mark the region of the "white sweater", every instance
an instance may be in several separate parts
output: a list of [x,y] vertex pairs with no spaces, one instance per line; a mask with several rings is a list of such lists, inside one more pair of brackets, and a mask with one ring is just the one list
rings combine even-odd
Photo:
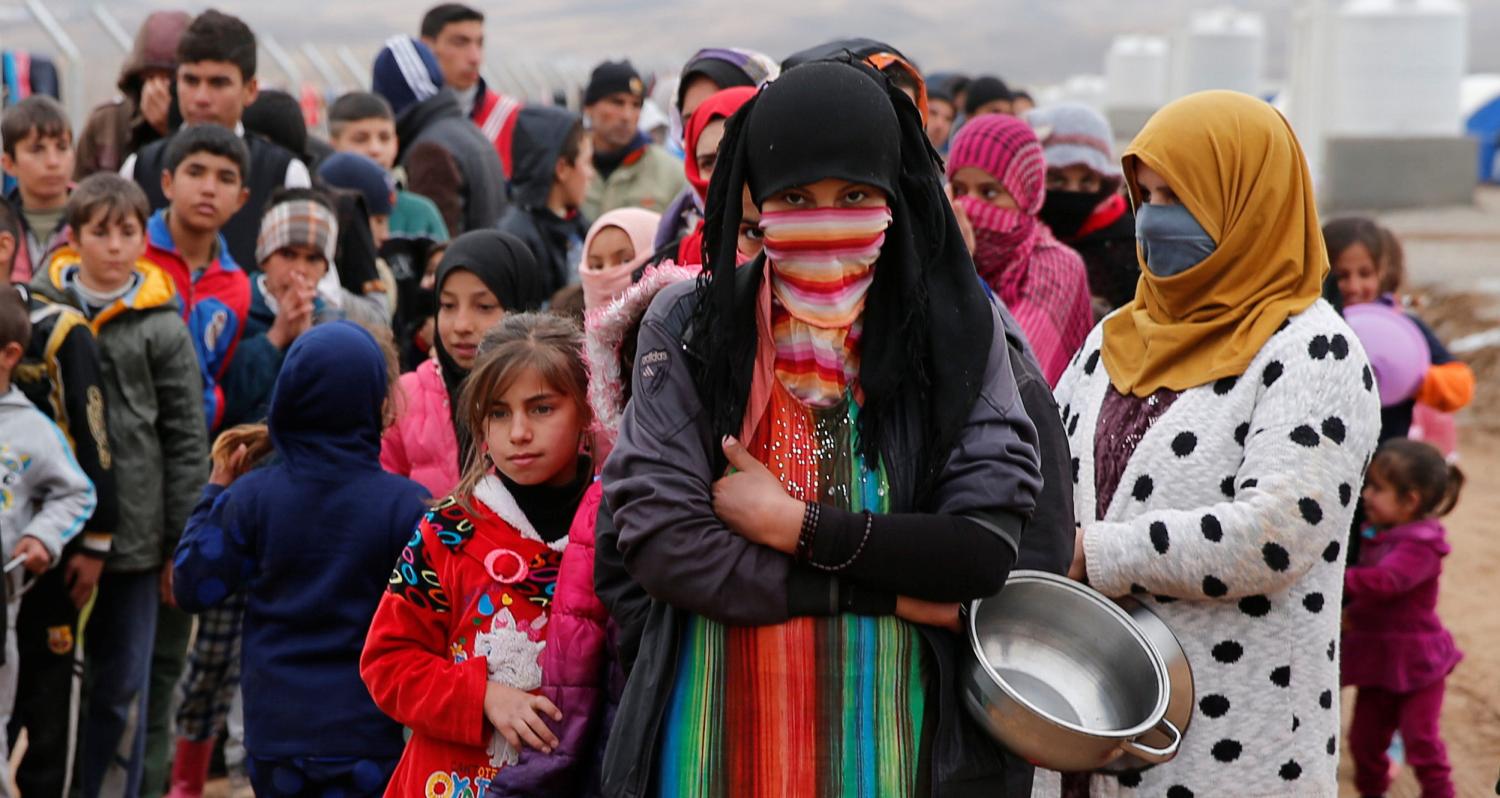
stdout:
[[[1125,776],[1095,775],[1091,794],[1179,798],[1233,795],[1239,798],[1337,795],[1339,715],[1337,650],[1345,546],[1365,467],[1377,442],[1380,410],[1365,352],[1334,308],[1320,300],[1272,336],[1241,377],[1188,389],[1155,421],[1131,456],[1103,521],[1082,525],[1089,584],[1111,597],[1134,592],[1174,630],[1191,662],[1196,690],[1195,712],[1178,756],[1169,763]],[[1075,459],[1075,505],[1080,521],[1096,517],[1095,454],[1096,422],[1110,381],[1100,351],[1103,326],[1096,328],[1055,389]],[[1039,793],[1057,777],[1039,773]]]

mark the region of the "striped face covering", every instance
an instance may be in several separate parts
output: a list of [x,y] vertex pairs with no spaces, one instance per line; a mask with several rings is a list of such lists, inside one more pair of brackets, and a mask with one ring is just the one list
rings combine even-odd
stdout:
[[888,207],[868,208],[829,208],[765,213],[761,221],[774,301],[773,326],[777,376],[793,395],[811,406],[826,407],[837,403],[858,374],[860,321],[876,261],[892,218]]

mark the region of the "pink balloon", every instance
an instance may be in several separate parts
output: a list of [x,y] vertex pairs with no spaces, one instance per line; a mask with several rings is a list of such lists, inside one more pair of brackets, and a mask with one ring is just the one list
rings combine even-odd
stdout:
[[1400,310],[1377,302],[1344,307],[1344,317],[1366,350],[1377,384],[1382,406],[1389,407],[1411,399],[1417,393],[1431,365],[1431,353],[1425,337],[1415,321]]

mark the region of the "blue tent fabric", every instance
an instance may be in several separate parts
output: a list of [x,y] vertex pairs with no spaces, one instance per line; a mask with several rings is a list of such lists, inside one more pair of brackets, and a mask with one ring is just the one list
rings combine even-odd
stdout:
[[1466,121],[1467,134],[1478,140],[1478,177],[1481,182],[1493,183],[1500,182],[1500,169],[1497,169],[1497,156],[1500,156],[1500,96],[1497,96],[1471,114]]

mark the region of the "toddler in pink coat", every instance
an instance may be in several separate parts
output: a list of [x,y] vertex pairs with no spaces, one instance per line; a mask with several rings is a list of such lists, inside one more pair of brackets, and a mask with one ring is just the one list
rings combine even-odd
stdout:
[[1345,580],[1346,605],[1341,667],[1342,684],[1359,688],[1349,742],[1356,768],[1355,783],[1361,795],[1383,795],[1390,786],[1391,770],[1386,750],[1398,728],[1405,743],[1407,761],[1414,771],[1425,798],[1448,798],[1455,794],[1438,723],[1446,678],[1462,656],[1437,614],[1441,561],[1450,551],[1439,518],[1453,509],[1465,478],[1432,445],[1399,437],[1387,442],[1375,453],[1361,497],[1369,526],[1358,564],[1347,569]]

